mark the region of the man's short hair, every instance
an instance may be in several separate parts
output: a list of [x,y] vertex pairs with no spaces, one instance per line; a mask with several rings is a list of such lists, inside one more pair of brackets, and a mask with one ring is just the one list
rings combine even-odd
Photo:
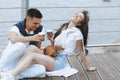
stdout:
[[27,17],[28,16],[32,18],[34,17],[37,18],[42,18],[43,17],[41,13],[38,9],[32,8],[30,9],[28,9],[27,13]]

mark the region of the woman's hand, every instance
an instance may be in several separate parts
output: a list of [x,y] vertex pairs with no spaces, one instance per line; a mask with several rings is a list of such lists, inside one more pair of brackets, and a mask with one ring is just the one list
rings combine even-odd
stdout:
[[51,41],[52,39],[53,41],[53,37],[51,37],[47,36],[47,39]]
[[95,67],[88,67],[90,68],[86,69],[88,72],[95,71],[98,69]]
[[53,34],[54,36],[53,31],[54,30],[48,30],[47,33],[47,39],[51,41],[53,38]]

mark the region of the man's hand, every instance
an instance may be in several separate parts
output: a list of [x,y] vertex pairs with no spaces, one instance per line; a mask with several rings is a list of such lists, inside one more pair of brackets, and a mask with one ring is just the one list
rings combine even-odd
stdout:
[[33,35],[35,36],[30,36],[32,37],[32,41],[43,41],[44,40],[44,36],[37,34]]

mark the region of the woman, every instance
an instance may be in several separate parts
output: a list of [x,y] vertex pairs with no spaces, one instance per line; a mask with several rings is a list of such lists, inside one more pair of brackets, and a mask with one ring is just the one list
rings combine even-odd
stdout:
[[[87,11],[82,11],[84,12],[78,12],[74,15],[73,15],[71,19],[68,23],[64,23],[58,30],[55,34],[53,39],[52,40],[49,36],[48,39],[51,41],[52,45],[56,44],[63,45],[61,46],[65,49],[64,50],[63,52],[59,52],[59,54],[57,54],[56,59],[53,59],[53,58],[43,54],[41,50],[36,47],[32,45],[28,47],[28,48],[15,68],[16,69],[9,71],[11,72],[6,74],[7,78],[3,77],[6,75],[2,76],[3,78],[0,80],[7,80],[9,78],[10,80],[14,80],[15,75],[16,76],[24,70],[32,63],[40,64],[44,65],[47,71],[59,70],[60,69],[64,68],[67,60],[67,56],[73,54],[78,53],[80,54],[83,61],[83,63],[87,71],[92,71],[96,70],[96,67],[89,67],[89,65],[86,58],[85,53],[84,43],[86,46],[87,42],[88,28],[88,18]],[[84,42],[83,40],[84,38]]]

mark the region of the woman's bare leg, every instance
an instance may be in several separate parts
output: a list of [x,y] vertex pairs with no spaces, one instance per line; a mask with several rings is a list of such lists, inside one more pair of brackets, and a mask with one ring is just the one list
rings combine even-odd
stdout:
[[18,63],[16,64],[19,65],[22,61],[23,63],[24,56],[25,58],[27,54],[34,53],[43,54],[43,50],[41,50],[35,46],[34,45],[30,45],[25,52]]
[[[20,62],[16,67],[13,71],[12,69],[12,74],[15,76],[24,70],[33,62],[39,64],[40,64],[46,67],[46,69],[50,71],[54,70],[54,62],[55,60],[49,56],[47,56],[42,54],[34,53],[28,53],[30,54],[26,54],[26,55],[22,57],[22,61],[21,59]],[[25,58],[25,56],[26,56],[26,57]]]
[[37,47],[33,45],[30,45],[26,51],[25,53],[33,52],[41,54],[43,54],[43,50],[42,50]]

